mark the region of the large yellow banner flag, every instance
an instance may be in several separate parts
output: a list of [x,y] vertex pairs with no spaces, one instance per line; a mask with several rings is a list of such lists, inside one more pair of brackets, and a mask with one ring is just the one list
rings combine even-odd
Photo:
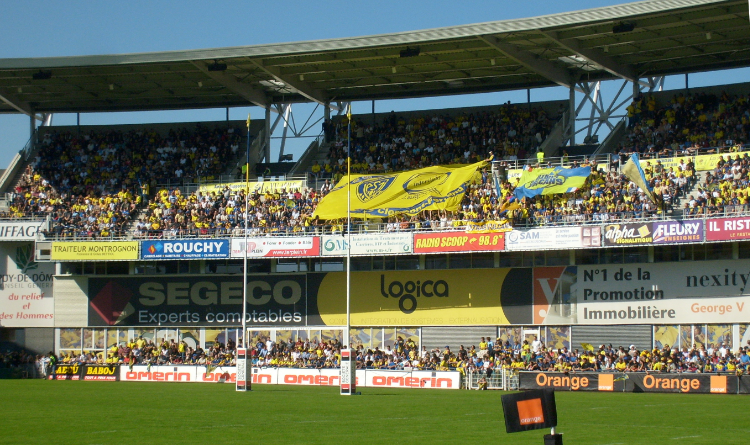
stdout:
[[351,191],[351,215],[359,217],[387,217],[400,214],[415,215],[424,210],[457,210],[469,185],[475,177],[478,169],[485,166],[488,162],[484,161],[467,165],[435,166],[392,174],[344,176],[336,185],[321,201],[313,214],[322,219],[347,218],[347,190]]

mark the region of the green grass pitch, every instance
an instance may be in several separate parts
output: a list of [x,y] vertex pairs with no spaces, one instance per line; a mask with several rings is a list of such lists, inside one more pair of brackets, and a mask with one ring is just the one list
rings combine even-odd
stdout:
[[[258,385],[250,393],[237,393],[231,384],[186,384],[21,380],[0,380],[3,419],[0,423],[0,444],[249,444],[253,443],[272,444],[442,444],[475,443],[542,444],[545,430],[512,434],[506,434],[499,392],[391,389],[362,388],[362,395],[347,397],[338,395],[338,388]],[[750,443],[750,397],[737,395],[582,393],[556,392],[559,422],[558,432],[564,433],[564,444],[621,444],[646,443],[733,444]]]

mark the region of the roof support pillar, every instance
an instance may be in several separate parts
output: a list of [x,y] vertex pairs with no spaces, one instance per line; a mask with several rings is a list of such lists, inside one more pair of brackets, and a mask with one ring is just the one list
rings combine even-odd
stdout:
[[282,159],[284,155],[284,151],[287,138],[287,134],[289,127],[289,120],[292,110],[292,105],[293,104],[289,103],[284,106],[283,113],[283,117],[284,121],[282,135],[281,140],[281,144],[279,153],[278,162],[282,162]]
[[567,127],[569,138],[569,146],[575,145],[575,124],[576,118],[575,93],[575,85],[571,85],[569,89],[569,99],[568,122],[568,129]]
[[271,147],[270,143],[271,139],[271,123],[270,125],[271,106],[265,107],[265,130],[264,134],[265,138],[264,145],[264,154],[263,156],[264,162],[270,162],[271,151]]

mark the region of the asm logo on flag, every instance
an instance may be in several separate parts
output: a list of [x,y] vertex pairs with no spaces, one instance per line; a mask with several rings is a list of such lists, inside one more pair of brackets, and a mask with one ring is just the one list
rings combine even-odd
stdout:
[[357,185],[356,190],[356,197],[362,202],[370,201],[378,196],[388,189],[395,179],[395,177],[381,176],[371,176],[367,177],[359,178],[352,181],[352,185]]
[[544,416],[541,399],[532,399],[520,401],[517,402],[517,407],[521,426],[526,425],[544,423]]

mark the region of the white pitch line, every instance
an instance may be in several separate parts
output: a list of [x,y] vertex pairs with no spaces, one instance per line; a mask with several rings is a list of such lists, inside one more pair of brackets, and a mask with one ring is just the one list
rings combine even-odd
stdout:
[[687,436],[677,437],[672,438],[672,440],[676,440],[690,438],[694,438],[703,437],[700,435],[695,435],[691,436]]

